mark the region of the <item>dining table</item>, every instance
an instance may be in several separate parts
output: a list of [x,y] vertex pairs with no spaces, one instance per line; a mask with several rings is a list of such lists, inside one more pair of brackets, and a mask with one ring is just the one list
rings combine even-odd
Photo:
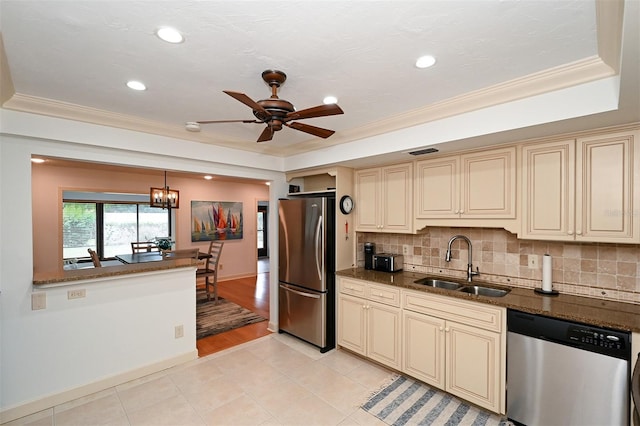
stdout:
[[[139,253],[131,253],[116,255],[115,258],[121,262],[127,264],[144,263],[148,262],[163,261],[162,252],[141,252]],[[203,260],[212,256],[209,253],[199,252],[198,257],[199,260]]]

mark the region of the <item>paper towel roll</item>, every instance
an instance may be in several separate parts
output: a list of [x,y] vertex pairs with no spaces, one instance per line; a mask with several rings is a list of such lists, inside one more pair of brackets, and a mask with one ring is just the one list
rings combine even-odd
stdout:
[[542,290],[546,292],[552,292],[552,257],[546,253],[543,257],[542,268]]

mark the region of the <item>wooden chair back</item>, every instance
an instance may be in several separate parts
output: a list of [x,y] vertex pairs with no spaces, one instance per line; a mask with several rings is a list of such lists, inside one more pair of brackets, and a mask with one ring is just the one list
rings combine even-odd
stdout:
[[187,258],[191,258],[196,260],[198,259],[199,249],[197,248],[193,248],[191,249],[169,250],[162,251],[162,256],[163,260],[183,259]]
[[102,267],[101,262],[97,253],[98,252],[96,252],[90,248],[88,248],[88,253],[89,253],[94,266],[95,267]]
[[208,300],[211,300],[211,292],[210,287],[213,287],[214,303],[218,302],[217,286],[218,272],[218,267],[224,242],[218,241],[211,241],[208,252],[209,256],[206,260],[204,268],[198,268],[196,272],[196,278],[205,278],[205,290]]
[[132,253],[151,252],[158,252],[161,250],[155,242],[146,241],[148,242],[131,242]]

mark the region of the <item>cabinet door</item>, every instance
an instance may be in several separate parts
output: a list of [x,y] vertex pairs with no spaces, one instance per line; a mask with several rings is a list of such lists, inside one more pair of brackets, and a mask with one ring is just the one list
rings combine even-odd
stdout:
[[403,362],[402,371],[429,384],[441,389],[445,388],[445,362],[444,358],[445,348],[445,321],[431,316],[405,311],[403,313]]
[[576,241],[638,242],[640,234],[640,202],[637,191],[640,158],[636,139],[639,132],[630,132],[578,139],[576,161]]
[[413,227],[413,174],[412,176],[413,166],[411,163],[395,165],[382,168],[381,173],[382,198],[381,211],[382,229],[387,232],[411,232]]
[[457,218],[459,211],[459,181],[460,167],[459,156],[430,160],[423,160],[416,163],[416,218]]
[[400,351],[401,347],[400,342],[400,326],[401,322],[400,309],[374,302],[369,301],[367,309],[367,353],[369,358],[391,367],[399,369],[401,364]]
[[570,140],[522,146],[522,236],[528,238],[562,240],[574,240],[575,194],[575,140]]
[[515,218],[516,210],[516,152],[515,148],[499,149],[469,154],[461,156],[462,178],[462,200],[460,206],[460,217],[467,218]]
[[500,364],[501,360],[500,341],[500,334],[467,326],[453,322],[447,322],[445,327],[446,341],[446,386],[445,390],[464,399],[495,412],[501,412],[500,385],[501,381]]
[[381,172],[379,168],[374,169],[358,170],[355,174],[355,207],[354,211],[356,220],[355,227],[356,231],[375,232],[380,230],[381,223],[380,218],[381,190],[380,180]]
[[338,299],[338,344],[346,348],[362,355],[366,355],[366,345],[365,341],[366,337],[366,300],[341,294]]

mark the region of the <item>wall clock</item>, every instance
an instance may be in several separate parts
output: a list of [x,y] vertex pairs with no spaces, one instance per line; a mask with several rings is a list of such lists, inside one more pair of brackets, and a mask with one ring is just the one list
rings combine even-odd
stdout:
[[346,215],[351,213],[354,207],[354,202],[352,198],[348,195],[345,195],[341,197],[339,205],[341,212]]

